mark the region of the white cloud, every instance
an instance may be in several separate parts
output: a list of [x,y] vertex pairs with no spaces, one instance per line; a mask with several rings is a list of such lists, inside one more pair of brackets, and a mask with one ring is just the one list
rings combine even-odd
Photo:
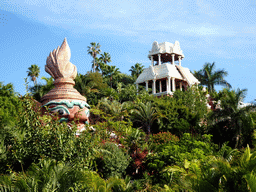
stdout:
[[[76,1],[28,0],[22,1],[18,3],[14,1],[2,0],[0,4],[5,4],[4,9],[12,11],[46,24],[47,25],[54,25],[69,31],[76,35],[88,33],[97,30],[102,33],[126,37],[132,41],[136,41],[143,44],[151,44],[153,40],[162,41],[172,41],[186,39],[187,42],[192,42],[193,46],[198,46],[202,49],[209,47],[219,55],[226,52],[223,47],[233,46],[234,47],[242,45],[238,37],[242,36],[244,40],[252,44],[255,43],[255,38],[253,35],[248,41],[244,36],[255,34],[256,28],[252,25],[242,25],[236,26],[231,22],[218,18],[220,14],[218,9],[209,3],[202,0],[198,0],[194,3],[179,1],[165,1],[165,2],[145,0],[139,1],[133,0],[120,2],[113,0],[90,0],[92,1],[80,0]],[[223,38],[231,38],[235,38],[232,40],[228,40],[229,45],[222,42]],[[223,50],[219,52],[213,49]]]

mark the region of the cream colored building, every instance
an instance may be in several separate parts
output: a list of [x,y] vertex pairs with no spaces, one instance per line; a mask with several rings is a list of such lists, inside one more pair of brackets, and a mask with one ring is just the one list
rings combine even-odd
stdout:
[[152,92],[155,96],[166,95],[172,95],[175,90],[178,89],[182,90],[195,84],[199,84],[200,83],[192,74],[189,69],[181,66],[181,62],[184,57],[184,55],[177,40],[174,44],[167,42],[160,43],[153,41],[152,48],[148,56],[151,61],[151,65],[147,68],[143,70],[143,71],[137,79],[135,83],[138,91],[138,85],[144,85],[147,91],[152,87]]

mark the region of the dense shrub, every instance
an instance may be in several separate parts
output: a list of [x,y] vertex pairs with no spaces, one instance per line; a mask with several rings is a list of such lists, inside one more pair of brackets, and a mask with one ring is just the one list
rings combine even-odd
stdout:
[[[104,89],[102,78],[96,81],[80,75],[81,80],[77,79],[79,87],[92,103],[97,104],[103,95],[107,97],[108,110],[92,106],[92,119],[94,131],[87,129],[79,137],[75,136],[76,128],[74,123],[72,129],[65,123],[60,124],[56,116],[42,116],[33,99],[27,96],[20,98],[13,92],[12,85],[0,85],[0,174],[0,191],[13,191],[17,190],[24,191],[66,191],[70,190],[75,191],[165,191],[252,191],[256,182],[255,171],[256,153],[251,153],[248,146],[243,154],[234,155],[231,147],[227,146],[227,140],[231,141],[238,136],[241,144],[250,143],[255,124],[255,113],[247,112],[248,116],[254,124],[248,129],[240,127],[241,135],[237,135],[238,131],[234,125],[234,121],[230,121],[229,112],[226,121],[219,121],[212,125],[206,115],[205,94],[201,90],[192,88],[185,92],[177,90],[172,97],[156,98],[142,90],[140,95],[135,96],[134,85],[120,86],[118,91],[108,88]],[[151,127],[154,134],[151,135],[141,129],[145,121],[135,122],[129,112],[140,103],[152,103],[151,108],[156,109],[157,117]],[[132,100],[127,108],[122,108],[124,103],[113,101],[114,97],[124,101]],[[211,142],[212,137],[216,143],[225,143],[220,150]],[[222,109],[231,109],[228,104]],[[84,81],[90,89],[84,87]],[[204,134],[212,132],[214,136]],[[224,120],[220,114],[219,120]],[[116,81],[115,86],[120,85]]]
[[43,158],[50,158],[59,161],[74,163],[78,163],[77,166],[81,166],[87,168],[90,166],[92,159],[92,151],[97,145],[93,135],[88,132],[82,134],[78,139],[75,135],[76,126],[71,129],[64,123],[60,124],[58,120],[54,120],[54,117],[48,116],[40,116],[40,112],[36,112],[34,109],[34,103],[32,99],[26,96],[22,101],[24,110],[19,117],[19,123],[14,127],[7,127],[1,130],[2,134],[1,149],[2,154],[1,165],[1,171],[2,173],[10,168],[15,171],[26,170],[32,163],[36,163]]
[[220,103],[220,107],[214,110],[209,113],[209,122],[208,120],[209,128],[209,133],[213,135],[213,139],[215,143],[222,144],[228,141],[230,146],[235,148],[239,148],[246,147],[248,143],[252,147],[253,139],[253,133],[255,127],[253,117],[253,111],[255,111],[256,105],[251,104],[246,106],[241,106],[241,103],[245,97],[246,91],[245,89],[242,90],[238,89],[236,90],[224,89],[218,93],[214,93],[216,97]]
[[154,100],[154,104],[159,112],[161,114],[159,118],[152,127],[153,127],[152,132],[156,133],[161,131],[164,132],[168,131],[176,135],[180,136],[184,133],[193,133],[202,134],[206,133],[205,126],[201,125],[202,120],[204,120],[207,109],[206,104],[206,98],[202,92],[194,88],[191,88],[185,92],[177,90],[173,96],[174,97],[162,97]]
[[15,93],[14,90],[13,85],[9,83],[10,84],[4,85],[4,84],[0,82],[0,124],[0,128],[2,128],[5,126],[14,126],[17,121],[17,117],[22,110],[22,106],[21,102],[19,98]]
[[98,152],[100,153],[96,156],[98,156],[96,159],[97,167],[97,171],[106,179],[112,176],[123,176],[127,167],[129,163],[129,156],[122,151],[115,143],[111,143],[107,142],[108,143],[103,144],[101,148],[100,148]]
[[151,149],[153,150],[157,150],[157,149],[166,145],[169,145],[173,143],[174,144],[178,142],[179,140],[179,138],[178,137],[174,135],[169,132],[160,132],[156,134],[153,134],[151,137]]
[[149,173],[152,175],[152,178],[155,183],[164,182],[164,177],[162,174],[162,170],[167,166],[175,165],[182,166],[185,159],[190,161],[194,159],[200,160],[208,158],[207,156],[213,155],[217,148],[211,141],[211,135],[205,135],[201,137],[198,136],[197,138],[193,137],[189,133],[185,133],[180,139],[179,141],[175,142],[171,142],[156,149],[159,149],[153,153],[149,154],[147,158],[147,164]]

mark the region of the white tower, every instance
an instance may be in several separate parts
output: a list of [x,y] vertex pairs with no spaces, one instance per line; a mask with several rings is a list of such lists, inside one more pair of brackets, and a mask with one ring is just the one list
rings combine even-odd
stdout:
[[[173,44],[168,42],[164,42],[159,44],[155,40],[152,45],[152,48],[148,56],[151,61],[151,65],[143,71],[137,79],[135,83],[138,89],[138,85],[144,85],[148,92],[148,88],[152,88],[152,92],[155,96],[166,95],[172,95],[174,91],[178,88],[181,90],[183,89],[187,89],[188,86],[192,86],[194,84],[198,84],[200,83],[193,75],[188,68],[181,67],[181,61],[184,57],[182,50],[180,48],[179,42],[177,41]],[[176,65],[175,61],[179,61]]]

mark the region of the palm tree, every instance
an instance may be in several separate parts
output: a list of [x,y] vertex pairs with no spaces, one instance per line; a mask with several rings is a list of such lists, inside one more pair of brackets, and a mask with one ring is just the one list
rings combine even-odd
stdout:
[[106,77],[110,79],[110,86],[112,89],[112,79],[116,79],[120,73],[119,68],[116,68],[116,66],[113,66],[105,65],[104,72],[102,73],[104,73]]
[[38,84],[34,86],[29,88],[29,89],[31,92],[33,96],[36,100],[40,102],[41,99],[43,95],[47,94],[50,90],[54,88],[54,83],[53,85],[54,79],[51,77],[49,78],[43,77],[41,79],[46,81],[46,85]]
[[106,64],[102,62],[100,63],[100,67],[102,74],[103,77],[107,77],[106,76],[108,72],[109,65]]
[[102,60],[100,58],[96,57],[95,60],[92,61],[92,69],[95,65],[95,71],[99,72],[101,67],[103,64]]
[[132,111],[131,111],[133,115],[134,122],[138,122],[142,124],[142,127],[146,128],[146,129],[149,135],[151,132],[151,126],[156,119],[157,119],[159,115],[155,107],[152,106],[151,102],[147,102],[146,104],[142,103],[138,103]]
[[219,70],[215,71],[215,64],[214,61],[211,65],[211,63],[205,63],[205,64],[202,69],[198,71],[194,71],[194,76],[200,81],[202,85],[206,85],[208,88],[209,92],[213,92],[214,90],[214,85],[224,85],[228,87],[229,88],[231,88],[231,86],[225,79],[224,81],[224,77],[228,75],[228,72],[224,70]]
[[131,71],[131,75],[134,77],[138,78],[139,75],[143,72],[144,68],[144,66],[140,63],[136,63],[134,66],[133,65],[129,71]]
[[74,188],[77,183],[87,183],[91,181],[83,176],[85,175],[80,171],[74,169],[71,165],[61,162],[57,162],[51,159],[47,160],[41,160],[40,165],[34,164],[30,167],[28,171],[21,173],[13,173],[9,176],[0,176],[0,191],[64,191],[70,191]]
[[101,58],[102,62],[106,64],[111,62],[111,57],[109,53],[105,52],[102,54],[101,55],[100,60]]
[[111,101],[106,98],[100,100],[97,107],[103,109],[107,114],[111,114],[117,120],[121,121],[125,118],[124,117],[128,116],[128,110],[129,104],[130,103],[126,102],[121,103],[115,100]]
[[82,95],[85,96],[91,91],[91,87],[88,86],[88,83],[89,81],[86,75],[78,74],[75,79],[75,84],[74,88]]
[[40,79],[45,80],[46,84],[44,85],[43,85],[42,89],[43,95],[47,93],[52,89],[54,88],[54,81],[53,77],[47,78],[48,77],[43,77]]
[[99,93],[101,89],[102,90],[105,90],[103,89],[107,88],[107,84],[103,82],[103,79],[100,73],[96,72],[97,73],[87,73],[86,75],[78,74],[76,78],[75,79],[75,84],[74,88],[84,96],[88,96],[88,94],[93,93]]
[[93,72],[95,72],[95,59],[97,56],[101,51],[100,49],[101,45],[100,44],[95,42],[91,42],[90,44],[91,45],[86,48],[88,48],[87,52],[88,50],[88,54],[90,54],[93,58]]
[[[172,189],[175,189],[175,185],[178,189],[186,189],[189,191],[255,191],[256,187],[256,178],[255,174],[256,164],[256,152],[251,153],[248,145],[241,157],[238,150],[234,150],[228,149],[227,152],[226,144],[220,149],[221,153],[216,156],[213,156],[205,162],[205,160],[195,160],[189,161],[185,159],[183,166],[179,166],[175,165],[171,166],[167,166],[163,171],[166,175],[170,177],[175,173],[179,173],[179,177],[178,182],[174,180],[178,184],[177,186],[172,181]],[[223,154],[226,150],[227,154],[223,156]]]
[[117,91],[115,91],[117,90],[110,87],[105,88],[107,89],[102,90],[103,95],[109,100],[111,101],[115,100],[119,100],[119,95]]
[[247,146],[242,155],[232,155],[238,153],[238,151],[232,152],[233,151],[232,149],[231,154],[226,158],[218,157],[213,159],[212,163],[210,163],[212,168],[209,169],[214,170],[215,174],[212,174],[213,176],[215,175],[215,181],[218,181],[219,186],[219,190],[217,191],[255,191],[256,187],[256,183],[255,185],[256,180],[255,173],[254,173],[256,169],[256,152],[251,153],[249,146],[247,144]]
[[91,191],[103,191],[107,192],[116,191],[126,191],[127,188],[127,192],[131,187],[130,188],[129,184],[130,183],[126,184],[125,180],[121,179],[117,177],[111,177],[107,180],[106,181],[102,178],[95,172],[90,171],[86,171],[85,174],[85,178],[86,178],[85,182],[88,187],[90,190]]
[[106,75],[104,73],[106,69],[108,66],[108,64],[106,64],[111,62],[111,57],[109,53],[105,52],[102,54],[101,55],[99,59],[99,66],[102,72],[102,75]]
[[37,78],[39,75],[40,71],[40,67],[37,66],[39,65],[33,64],[35,65],[31,65],[28,69],[27,74],[28,72],[28,78],[29,76],[34,83],[35,86],[37,83]]
[[[251,137],[252,132],[253,128],[253,122],[250,113],[255,107],[255,105],[249,105],[245,107],[241,107],[241,105],[240,105],[242,101],[245,96],[246,89],[240,90],[239,88],[237,91],[226,89],[224,89],[223,92],[220,92],[221,96],[221,108],[216,110],[211,113],[210,118],[211,119],[213,120],[213,124],[221,124],[221,121],[228,128],[234,132],[235,142],[235,147],[240,147],[241,145],[241,137]],[[248,141],[248,139],[245,140]]]
[[135,84],[129,84],[125,86],[119,94],[120,95],[119,97],[121,101],[132,101],[136,99],[137,90]]
[[254,172],[250,172],[252,173],[245,175],[245,178],[247,182],[248,186],[248,188],[249,188],[251,192],[254,191],[256,191],[256,174]]

